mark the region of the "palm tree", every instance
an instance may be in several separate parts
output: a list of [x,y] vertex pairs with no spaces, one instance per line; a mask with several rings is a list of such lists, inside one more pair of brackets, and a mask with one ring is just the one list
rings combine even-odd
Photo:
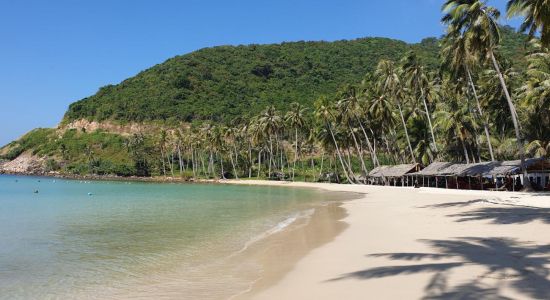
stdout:
[[[462,149],[466,163],[470,163],[470,160],[467,148],[467,140],[472,136],[475,131],[475,123],[469,112],[468,106],[458,100],[463,96],[458,93],[454,92],[452,87],[447,88],[448,98],[445,102],[445,109],[438,110],[435,114],[435,124],[446,136],[448,141],[451,141],[456,138]],[[446,145],[452,145],[450,142]]]
[[441,20],[448,25],[448,32],[455,34],[464,34],[468,40],[469,45],[475,52],[489,57],[499,77],[500,83],[506,97],[514,126],[517,143],[520,152],[521,166],[525,186],[528,190],[530,187],[525,164],[524,144],[522,136],[515,106],[512,100],[498,63],[495,57],[494,50],[500,42],[500,36],[499,27],[497,21],[501,13],[496,8],[486,5],[486,3],[479,0],[447,0],[443,6],[443,10],[447,14]]
[[463,35],[459,35],[455,34],[449,34],[444,41],[444,46],[442,50],[442,57],[444,57],[444,64],[453,72],[453,77],[458,78],[462,77],[465,75],[470,86],[476,103],[478,114],[483,124],[485,134],[491,159],[493,162],[495,158],[490,136],[489,125],[487,119],[484,115],[481,107],[479,98],[475,84],[472,78],[471,69],[477,61],[476,57],[470,50],[467,44],[467,40]]
[[[363,112],[362,101],[358,95],[357,96],[356,88],[350,85],[348,85],[344,90],[342,97],[344,98],[339,101],[338,105],[341,111],[342,115],[348,122],[349,125],[353,119],[360,127],[367,144],[371,157],[371,159],[374,165],[379,166],[379,162],[375,151],[373,147],[369,137],[366,132],[365,127],[360,117],[358,116],[362,115],[365,116],[367,112]],[[361,154],[361,160],[364,173],[368,173],[363,159]],[[365,88],[363,90],[363,96],[368,97],[369,90]],[[363,86],[366,84],[363,82]]]
[[294,129],[295,143],[295,151],[295,155],[293,163],[292,174],[292,181],[295,177],[295,173],[296,163],[299,158],[299,147],[298,134],[298,130],[305,127],[305,114],[306,110],[303,106],[295,102],[291,104],[290,109],[285,116],[285,120],[289,128],[290,129]]
[[368,173],[364,160],[362,150],[358,142],[352,123],[356,119],[355,115],[355,111],[358,107],[357,98],[355,95],[355,88],[349,85],[345,87],[341,93],[340,92],[339,98],[344,98],[338,102],[336,106],[338,111],[338,118],[341,124],[346,124],[349,129],[348,133],[353,141],[356,151],[359,156],[363,175],[366,176]]
[[528,31],[530,38],[534,37],[537,31],[540,31],[542,44],[546,47],[550,47],[550,0],[509,0],[507,4],[507,15],[509,18],[520,15],[524,17],[524,20],[520,28],[520,31]]
[[316,101],[315,106],[316,106],[315,113],[316,117],[321,120],[324,126],[329,132],[335,147],[336,152],[338,156],[340,163],[348,182],[353,183],[348,172],[347,168],[345,164],[336,138],[331,124],[333,119],[334,119],[334,115],[331,110],[329,105],[326,100],[326,98],[321,98]]
[[[429,110],[428,107],[424,90],[425,90],[425,86],[429,84],[429,80],[424,71],[424,69],[419,62],[416,55],[414,51],[410,51],[404,59],[403,70],[407,80],[407,84],[412,91],[420,91],[420,97],[422,100],[426,117],[427,118],[433,144],[433,148],[437,154],[438,150]],[[417,95],[415,92],[413,97]]]
[[[281,128],[283,124],[283,120],[277,111],[274,106],[270,106],[261,113],[258,119],[258,123],[261,130],[269,139],[269,154],[270,154],[268,175],[271,179],[271,172],[272,166],[276,167],[276,162],[274,158],[273,143],[273,137],[277,138],[277,134]],[[278,144],[278,141],[275,142]]]
[[385,60],[381,60],[378,65],[376,71],[376,75],[379,79],[377,84],[380,94],[387,94],[394,102],[398,109],[402,123],[405,135],[412,160],[416,163],[416,160],[408,132],[407,127],[403,113],[402,103],[403,99],[403,89],[399,74],[396,69],[395,64],[391,61]]

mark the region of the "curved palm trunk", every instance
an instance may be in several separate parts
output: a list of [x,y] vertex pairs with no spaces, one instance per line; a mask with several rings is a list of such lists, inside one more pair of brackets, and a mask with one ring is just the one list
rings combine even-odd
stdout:
[[464,155],[466,159],[466,163],[469,164],[470,162],[467,149],[465,143],[465,142],[461,135],[459,138],[463,149]]
[[295,175],[296,162],[298,159],[298,129],[296,126],[295,131],[295,156],[293,164],[292,175],[292,181],[294,181]]
[[357,116],[355,116],[357,121],[359,124],[362,130],[362,131],[367,143],[367,145],[371,154],[371,158],[375,166],[380,166],[380,164],[376,153],[365,130],[364,127]]
[[400,103],[398,103],[398,107],[404,130],[406,137],[409,149],[413,162],[416,163],[416,159],[414,155],[414,154],[410,140],[408,133],[402,110]]
[[515,133],[519,149],[519,153],[521,162],[521,169],[523,176],[524,189],[531,190],[531,185],[527,175],[527,171],[525,163],[525,154],[524,150],[523,139],[521,135],[519,123],[517,119],[517,114],[516,110],[509,93],[504,79],[492,50],[489,50],[490,56],[496,71],[499,77],[500,82],[503,89],[510,109],[515,131]]
[[467,65],[465,65],[468,77],[469,82],[472,89],[480,117],[482,120],[486,137],[488,145],[491,161],[495,161],[492,145],[490,138],[489,128],[486,120],[483,115],[476,89],[473,81],[471,75],[470,71]]
[[435,153],[436,151],[436,156],[438,152],[439,152],[437,146],[433,128],[430,114],[428,108],[424,92],[424,90],[421,86],[420,88],[421,94],[422,99],[429,125],[431,135]]
[[273,159],[273,148],[271,135],[269,139],[270,147],[270,155],[269,162],[268,173],[268,177],[271,178],[271,170]]
[[362,172],[363,172],[365,177],[366,177],[368,173],[364,160],[362,151],[358,143],[354,132],[353,129],[349,123],[348,121],[348,126],[352,135],[357,153],[358,153],[361,162]]
[[329,131],[334,142],[338,157],[345,175],[349,183],[350,182],[351,184],[355,184],[354,183],[351,179],[346,168],[346,166],[342,158],[342,156],[336,140],[333,132],[331,128],[330,124],[327,124]]
[[231,150],[230,152],[230,161],[232,165],[235,178],[236,179],[240,179],[238,178],[236,166],[233,158],[233,154]]

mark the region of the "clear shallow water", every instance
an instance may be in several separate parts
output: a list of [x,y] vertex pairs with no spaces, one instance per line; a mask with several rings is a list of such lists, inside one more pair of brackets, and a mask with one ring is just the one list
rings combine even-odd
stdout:
[[153,296],[157,298],[224,298],[248,287],[260,270],[253,262],[233,259],[235,255],[243,252],[249,245],[290,224],[296,219],[309,216],[314,205],[335,197],[315,190],[269,187],[196,184],[166,184],[114,182],[87,182],[46,178],[0,175],[0,299],[26,298],[121,298]]

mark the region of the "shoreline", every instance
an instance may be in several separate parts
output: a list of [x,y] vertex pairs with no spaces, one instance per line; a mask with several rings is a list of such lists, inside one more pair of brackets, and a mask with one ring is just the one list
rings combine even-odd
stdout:
[[230,180],[222,183],[315,188],[330,191],[352,192],[363,194],[359,199],[344,202],[342,206],[348,215],[342,220],[348,226],[332,240],[308,252],[281,278],[272,281],[262,288],[255,288],[238,299],[333,299],[338,298],[353,299],[376,298],[384,299],[457,298],[471,299],[508,297],[515,299],[545,298],[550,292],[550,236],[543,234],[550,229],[550,193],[538,194],[515,192],[471,191],[424,188],[420,189],[397,187],[344,185],[339,184]]

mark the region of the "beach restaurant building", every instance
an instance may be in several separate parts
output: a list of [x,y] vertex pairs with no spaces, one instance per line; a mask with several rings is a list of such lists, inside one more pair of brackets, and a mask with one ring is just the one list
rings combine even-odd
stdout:
[[[513,161],[499,161],[463,164],[465,163],[435,162],[424,168],[419,164],[406,164],[391,166],[381,166],[372,170],[363,182],[368,184],[379,185],[402,186],[432,187],[454,189],[491,190],[499,190],[518,191],[524,186],[520,160]],[[529,180],[536,190],[550,190],[550,161],[543,158],[534,158],[525,160]]]
[[[406,176],[413,176],[418,186],[457,189],[494,190],[505,190],[514,191],[519,190],[524,186],[523,177],[521,173],[521,160],[515,160],[513,161],[499,161],[463,164],[444,162],[435,162],[423,169],[417,172],[407,174]],[[550,186],[550,162],[543,158],[534,158],[525,160],[529,180],[534,188],[538,190],[549,190]]]
[[422,166],[417,163],[415,164],[405,164],[390,166],[380,166],[373,169],[368,175],[367,184],[378,185],[405,186],[413,186],[414,184],[413,178],[406,175],[408,174],[417,172],[422,170]]

